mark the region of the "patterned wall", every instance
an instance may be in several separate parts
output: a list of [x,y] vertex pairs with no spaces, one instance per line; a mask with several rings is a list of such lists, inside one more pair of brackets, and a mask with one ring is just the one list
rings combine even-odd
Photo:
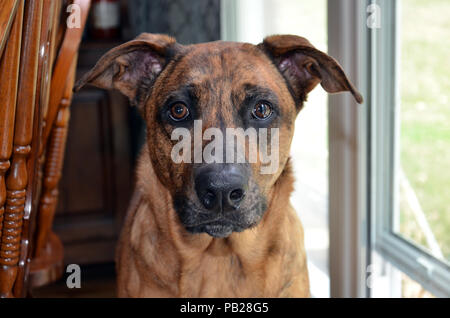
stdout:
[[128,2],[129,8],[129,21],[134,36],[144,32],[159,33],[163,33],[171,35],[175,37],[179,43],[186,44],[212,41],[220,39],[220,0],[133,0]]

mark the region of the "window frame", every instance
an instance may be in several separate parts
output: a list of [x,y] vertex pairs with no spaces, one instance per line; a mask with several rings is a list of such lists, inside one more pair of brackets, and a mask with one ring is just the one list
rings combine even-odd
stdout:
[[330,243],[329,249],[331,297],[368,297],[370,292],[366,283],[368,276],[367,268],[370,263],[370,245],[369,182],[368,169],[369,165],[368,156],[368,110],[370,106],[369,68],[368,33],[365,27],[366,15],[366,0],[358,0],[342,1],[328,0],[328,53],[336,59],[341,64],[351,82],[353,82],[365,99],[363,105],[358,105],[351,94],[347,93],[333,95],[329,96],[328,116],[329,128],[329,209]]
[[393,227],[393,218],[398,208],[398,182],[397,178],[400,165],[400,109],[401,103],[399,86],[400,74],[400,36],[399,29],[400,25],[399,2],[395,0],[375,0],[370,2],[379,5],[381,12],[381,28],[370,30],[371,51],[371,86],[370,115],[371,119],[370,132],[371,161],[370,174],[372,182],[372,202],[371,209],[373,213],[373,236],[374,248],[384,258],[436,296],[441,297],[450,297],[450,267],[442,261],[434,257],[424,249],[394,232]]

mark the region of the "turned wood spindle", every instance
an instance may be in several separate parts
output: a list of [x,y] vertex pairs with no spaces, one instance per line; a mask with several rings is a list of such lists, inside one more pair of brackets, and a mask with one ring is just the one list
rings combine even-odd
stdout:
[[[15,7],[11,9],[11,16],[8,20],[13,20],[8,40],[2,56],[0,53],[0,78],[8,78],[8,81],[0,81],[0,106],[2,110],[0,113],[0,129],[1,133],[0,140],[0,242],[1,240],[3,223],[4,207],[6,200],[6,180],[5,176],[10,166],[10,158],[12,153],[12,149],[14,129],[14,123],[17,93],[20,56],[23,18],[23,9],[24,11],[23,1],[15,3]],[[9,5],[13,6],[12,0]]]
[[70,114],[69,107],[71,99],[63,98],[60,104],[60,108],[51,134],[47,152],[44,174],[43,191],[40,202],[39,211],[39,232],[36,241],[35,257],[39,257],[43,252],[50,233],[58,198],[58,186],[61,176],[64,157],[65,145],[67,137],[68,125]]
[[2,282],[0,289],[1,296],[12,297],[11,290],[17,274],[17,264],[19,259],[20,247],[20,243],[26,195],[27,175],[26,159],[30,152],[31,146],[15,146],[13,153],[13,160],[11,164],[11,169],[6,180],[7,191],[6,206],[4,214],[3,226],[1,240],[0,257],[1,273],[0,278]]
[[39,50],[42,10],[42,0],[28,0],[25,4],[24,24],[22,38],[22,47],[20,57],[20,72],[19,85],[14,124],[13,151],[10,169],[7,174],[6,181],[6,205],[3,216],[3,225],[0,248],[0,297],[13,297],[12,291],[17,275],[21,244],[23,217],[25,212],[26,190],[28,182],[27,160],[30,153],[33,128],[33,122],[35,103],[35,96]]
[[2,234],[3,222],[4,209],[5,210],[4,206],[6,202],[6,194],[5,175],[6,171],[10,168],[10,164],[9,160],[1,160],[0,163],[0,238]]

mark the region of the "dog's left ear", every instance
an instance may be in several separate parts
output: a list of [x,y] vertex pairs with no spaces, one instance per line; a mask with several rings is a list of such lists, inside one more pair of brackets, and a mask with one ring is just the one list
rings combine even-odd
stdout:
[[292,91],[296,98],[296,101],[300,107],[307,95],[319,82],[328,93],[335,93],[345,91],[350,91],[358,103],[362,103],[363,99],[361,95],[347,78],[342,68],[337,61],[328,55],[318,50],[306,39],[302,37],[291,35],[274,35],[266,38],[257,46],[270,56],[274,63],[287,81]]
[[136,105],[140,105],[140,99],[144,97],[139,91],[139,87],[143,87],[147,90],[151,87],[154,81],[167,64],[176,50],[180,45],[176,43],[175,39],[166,35],[144,33],[135,39],[112,49],[103,56],[90,71],[81,78],[74,86],[74,91],[81,89],[84,85],[88,84],[105,89],[116,89],[129,98],[132,104]]

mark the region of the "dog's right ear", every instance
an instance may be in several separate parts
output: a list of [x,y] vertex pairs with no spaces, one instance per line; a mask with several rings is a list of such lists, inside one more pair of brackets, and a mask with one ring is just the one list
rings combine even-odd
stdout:
[[74,91],[81,89],[84,85],[88,84],[105,89],[116,89],[128,97],[133,105],[140,105],[141,99],[145,97],[139,93],[139,88],[144,84],[146,88],[150,88],[154,81],[167,64],[174,55],[176,50],[180,45],[176,43],[175,39],[166,35],[144,33],[135,39],[112,49],[103,56],[90,71],[83,76],[74,86]]

